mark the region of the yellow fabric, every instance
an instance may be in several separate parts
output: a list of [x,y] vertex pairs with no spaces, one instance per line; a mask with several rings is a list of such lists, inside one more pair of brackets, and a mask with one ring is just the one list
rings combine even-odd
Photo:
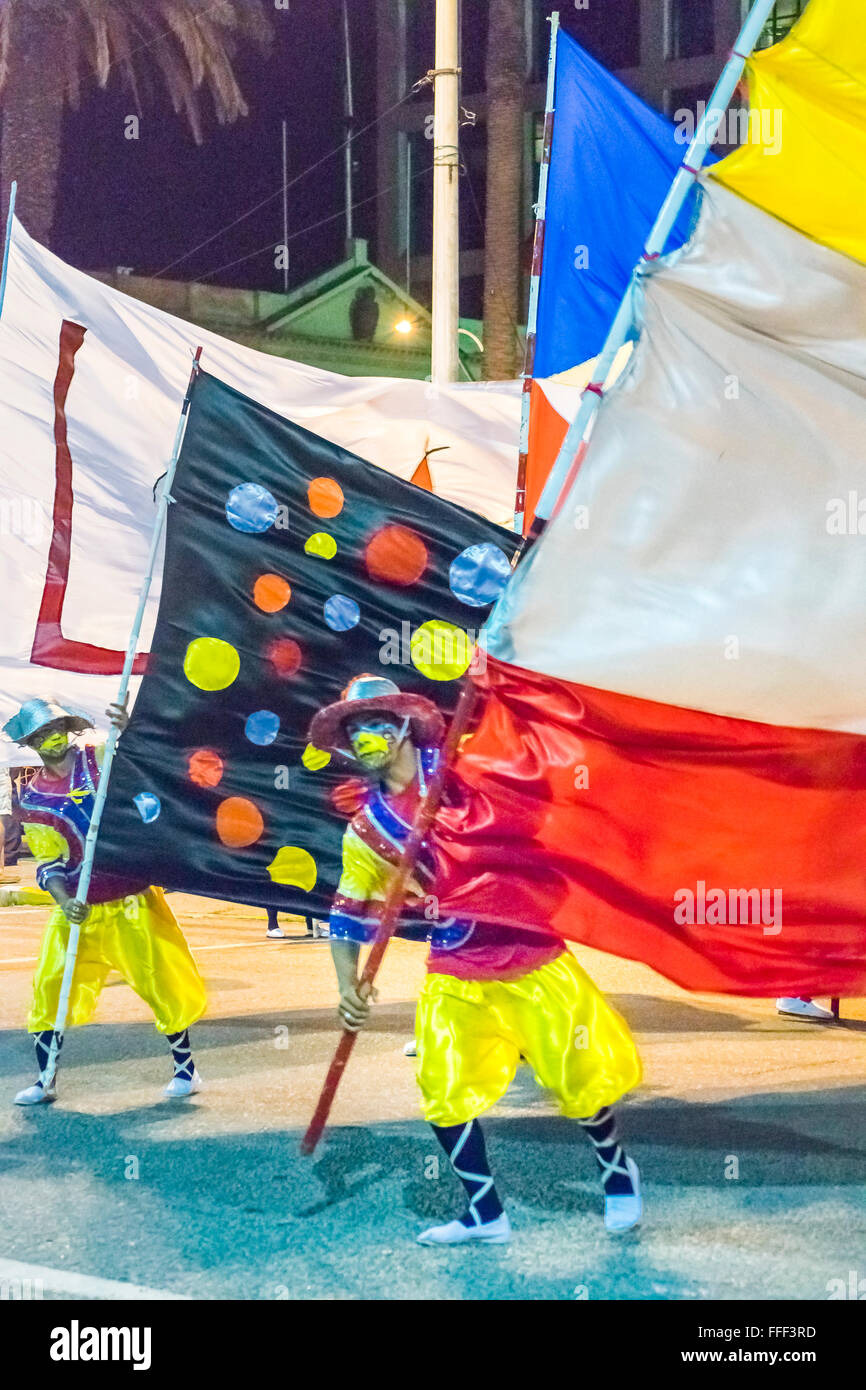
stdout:
[[469,981],[438,973],[427,974],[417,1007],[418,1076],[425,1119],[441,1127],[460,1124],[481,1114],[502,1097],[513,1079],[522,1055],[530,1064],[540,1085],[552,1091],[563,1114],[575,1118],[589,1118],[603,1106],[612,1104],[641,1080],[641,1062],[627,1025],[566,950],[557,959],[514,981]]
[[68,860],[70,856],[69,846],[65,837],[53,827],[36,823],[22,822],[22,831],[30,851],[36,861],[41,864],[60,858]]
[[[152,1010],[160,1033],[178,1033],[196,1021],[206,1009],[205,987],[184,937],[160,888],[149,888],[145,893],[94,906],[81,928],[78,954],[70,998],[69,1022],[74,1025],[88,1023],[110,970],[115,969]],[[54,1027],[70,926],[61,908],[57,907],[46,925],[33,986],[33,999],[26,1026],[32,1033]]]
[[[337,891],[340,896],[360,901],[384,901],[394,872],[394,867],[360,838],[350,824],[344,833],[342,848],[342,869]],[[422,894],[422,889],[413,878],[407,887],[407,893]]]
[[811,0],[800,19],[783,42],[756,54],[747,65],[751,108],[771,132],[775,121],[779,121],[780,149],[770,154],[766,141],[752,140],[713,167],[710,177],[819,242],[866,263],[866,27],[863,0]]

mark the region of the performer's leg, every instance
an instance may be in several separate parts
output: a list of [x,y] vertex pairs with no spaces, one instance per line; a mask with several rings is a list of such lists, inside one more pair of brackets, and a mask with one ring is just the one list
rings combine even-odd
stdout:
[[180,1032],[165,1035],[171,1050],[174,1067],[174,1077],[165,1089],[165,1094],[171,1098],[183,1097],[196,1093],[201,1087],[201,1079],[198,1074],[192,1057],[189,1031],[186,1027]]
[[42,1075],[48,1065],[52,1041],[55,1035],[54,1030],[48,1029],[33,1034],[39,1079],[32,1085],[17,1093],[13,1103],[20,1105],[29,1105],[50,1102],[56,1099],[56,1068],[63,1039],[62,1035],[58,1035],[57,1051],[55,1055],[55,1065],[53,1073],[43,1085]]
[[460,1219],[424,1231],[417,1239],[424,1245],[450,1245],[475,1241],[504,1244],[510,1237],[510,1224],[497,1193],[489,1167],[482,1129],[477,1117],[498,1100],[512,1080],[520,1057],[515,1044],[499,1030],[495,1013],[487,1007],[484,984],[429,974],[419,1000],[416,1024],[419,1057],[418,1078],[422,1093],[424,1112],[469,1198],[469,1207]]
[[[34,1037],[37,1063],[41,1074],[48,1059],[64,971],[69,924],[61,908],[55,907],[45,927],[33,984],[33,993],[27,1023],[28,1030]],[[97,907],[81,930],[78,952],[69,1000],[67,1026],[85,1024],[92,1015],[111,966],[104,957],[101,911]],[[56,1070],[48,1085],[43,1087],[40,1080],[21,1091],[14,1098],[17,1105],[32,1105],[56,1099]],[[58,1051],[62,1041],[62,1034],[58,1040]]]
[[204,985],[187,944],[161,890],[152,888],[145,893],[110,905],[113,910],[113,925],[110,940],[111,962],[135,991],[153,1010],[157,1030],[167,1036],[175,1063],[174,1075],[164,1093],[173,1098],[191,1095],[200,1089],[201,1082],[190,1055],[188,1029],[204,1012],[206,1001]]
[[635,1162],[625,1152],[619,1140],[616,1114],[612,1107],[604,1107],[590,1118],[577,1120],[593,1144],[605,1195],[605,1224],[608,1230],[619,1231],[629,1229],[640,1221],[642,1210],[639,1171]]
[[625,1154],[619,1142],[612,1105],[641,1079],[640,1061],[628,1027],[569,953],[565,951],[560,957],[519,980],[499,983],[495,999],[500,1018],[510,1027],[540,1084],[556,1095],[563,1115],[577,1119],[592,1140],[601,1172],[605,1201],[605,1224],[609,1230],[620,1231],[636,1224],[641,1214],[639,1175],[635,1161]]

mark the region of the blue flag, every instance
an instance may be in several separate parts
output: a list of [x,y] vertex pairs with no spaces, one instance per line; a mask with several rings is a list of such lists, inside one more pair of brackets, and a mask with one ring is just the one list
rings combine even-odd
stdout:
[[[637,97],[588,54],[569,34],[560,31],[557,46],[554,125],[546,213],[545,241],[540,291],[534,376],[543,377],[564,371],[598,354],[645,241],[687,148],[676,139],[675,126]],[[664,248],[671,250],[687,241],[695,212],[696,194],[691,193]]]

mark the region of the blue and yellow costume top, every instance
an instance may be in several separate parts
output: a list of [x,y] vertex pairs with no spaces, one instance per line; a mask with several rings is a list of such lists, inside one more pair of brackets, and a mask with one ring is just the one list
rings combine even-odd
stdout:
[[[68,893],[74,897],[83,860],[86,838],[91,821],[103,750],[92,745],[73,747],[74,757],[69,771],[60,778],[39,770],[21,795],[22,828],[31,851],[38,862],[37,882],[44,890],[50,877],[61,877]],[[88,894],[88,902],[101,903],[143,891],[148,885],[115,875],[94,872]]]
[[[416,776],[411,786],[401,793],[386,793],[382,784],[372,789],[343,836],[342,871],[330,916],[330,936],[365,943],[375,938],[390,880],[409,834],[415,810],[439,761],[440,751],[436,745],[416,749]],[[422,849],[407,890],[405,908],[396,934],[407,939],[430,942],[434,950],[448,950],[466,942],[473,930],[473,923],[454,918],[438,922],[435,899],[429,892],[432,882],[432,864]]]

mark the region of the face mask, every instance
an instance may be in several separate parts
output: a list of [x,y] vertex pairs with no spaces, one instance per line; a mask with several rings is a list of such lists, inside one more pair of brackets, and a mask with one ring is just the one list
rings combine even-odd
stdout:
[[36,751],[41,755],[56,758],[65,754],[69,745],[69,734],[64,731],[53,731],[44,738],[37,746]]
[[380,769],[388,764],[396,753],[402,740],[402,734],[391,721],[377,721],[362,725],[358,725],[351,729],[349,736],[353,751],[358,761],[371,771]]

